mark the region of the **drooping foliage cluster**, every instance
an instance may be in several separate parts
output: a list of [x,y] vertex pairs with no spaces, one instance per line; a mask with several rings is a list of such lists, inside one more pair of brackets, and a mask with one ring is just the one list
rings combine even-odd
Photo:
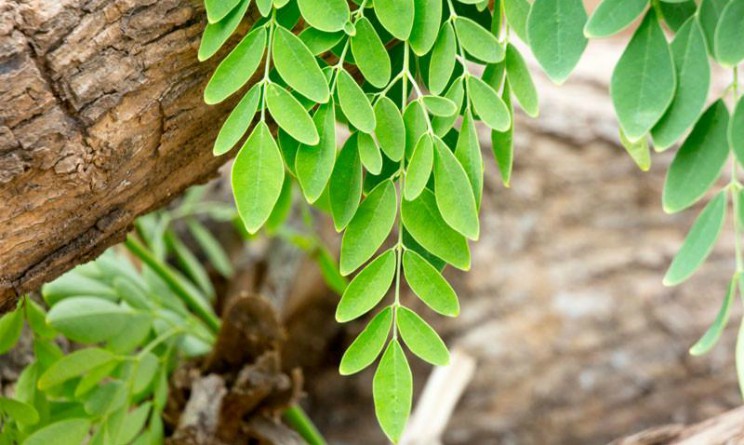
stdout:
[[[434,313],[455,317],[459,311],[458,297],[441,273],[446,265],[467,271],[470,267],[469,241],[477,240],[481,230],[478,215],[483,193],[483,160],[475,123],[479,121],[490,130],[493,154],[505,185],[510,183],[513,158],[514,103],[530,116],[538,115],[538,94],[520,48],[529,48],[549,78],[561,84],[578,64],[590,38],[609,37],[629,28],[634,30],[612,77],[611,94],[620,126],[619,139],[642,170],[650,167],[650,146],[661,152],[683,140],[668,173],[662,202],[668,213],[686,210],[702,199],[718,180],[726,160],[733,157],[731,179],[701,213],[664,279],[669,286],[683,282],[705,261],[721,230],[729,200],[732,204],[737,237],[736,271],[718,320],[691,352],[702,354],[714,344],[725,324],[742,268],[739,240],[741,186],[736,178],[737,162],[744,159],[744,106],[726,106],[725,96],[706,107],[710,86],[710,60],[734,71],[733,102],[738,102],[736,67],[744,58],[744,0],[604,0],[589,17],[581,0],[226,0],[205,0],[208,22],[198,54],[203,61],[215,55],[238,29],[247,31],[217,67],[204,92],[206,103],[217,104],[240,92],[234,108],[221,129],[214,145],[215,156],[239,149],[231,172],[236,206],[250,234],[286,215],[295,182],[307,202],[330,214],[336,229],[343,234],[340,255],[341,275],[356,274],[343,293],[335,316],[341,323],[378,311],[346,352],[339,367],[342,374],[358,373],[379,359],[373,384],[376,413],[382,429],[393,442],[400,438],[412,405],[412,377],[405,349],[435,366],[448,364],[448,349],[430,325],[399,298],[404,282]],[[336,129],[339,122],[351,133],[342,144]],[[743,341],[737,355],[744,361]]]

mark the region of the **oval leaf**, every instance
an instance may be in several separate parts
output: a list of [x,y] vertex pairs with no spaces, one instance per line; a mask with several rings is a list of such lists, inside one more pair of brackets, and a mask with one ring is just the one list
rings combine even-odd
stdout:
[[408,40],[412,30],[414,22],[414,0],[376,0],[374,4],[374,10],[382,26],[396,38],[402,41]]
[[363,269],[349,284],[342,296],[336,311],[336,320],[340,322],[347,322],[355,319],[363,315],[375,307],[382,299],[389,289],[395,276],[396,260],[395,251],[391,249],[382,254]]
[[376,416],[384,432],[393,443],[397,443],[402,434],[410,414],[412,402],[412,374],[404,353],[397,340],[391,340],[379,364],[373,379],[373,392]]
[[266,29],[261,27],[245,36],[242,40],[219,65],[212,76],[204,92],[204,101],[208,104],[215,104],[224,100],[245,85],[255,72],[262,58],[266,44]]
[[339,104],[345,116],[353,126],[366,133],[372,133],[376,127],[375,113],[366,96],[363,91],[350,75],[345,70],[339,70],[338,75],[337,93],[338,91]]
[[54,305],[48,314],[47,321],[52,327],[70,339],[83,343],[97,343],[108,339],[116,335],[126,326],[132,315],[128,309],[106,300],[90,297],[72,297],[64,300]]
[[495,35],[472,20],[458,15],[454,22],[456,34],[461,46],[470,54],[479,60],[488,63],[497,63],[504,59],[504,50]]
[[397,324],[401,337],[408,348],[416,355],[427,362],[437,366],[446,366],[449,362],[449,353],[444,343],[434,329],[418,315],[406,307],[401,306],[397,308]]
[[428,134],[422,135],[417,144],[406,172],[404,190],[404,198],[407,200],[412,200],[417,198],[425,188],[429,180],[433,168],[434,158],[433,142],[432,137]]
[[441,139],[435,138],[435,147],[434,165],[433,169],[436,188],[435,192],[436,202],[441,214],[448,225],[470,239],[477,239],[479,235],[479,223],[478,214],[472,188],[466,173],[452,152]]
[[615,34],[625,29],[645,10],[649,3],[649,0],[603,0],[594,11],[586,24],[584,31],[586,36],[592,38],[607,37]]
[[350,375],[358,372],[368,367],[379,355],[382,351],[388,338],[392,324],[392,307],[386,307],[375,316],[349,347],[344,354],[341,360],[339,371],[341,375]]
[[266,100],[268,108],[272,116],[279,126],[295,139],[300,142],[307,145],[317,145],[320,139],[314,123],[301,103],[293,96],[283,88],[276,84],[272,83],[267,86],[266,93]]
[[433,310],[438,313],[445,316],[454,317],[458,315],[460,309],[457,295],[453,289],[436,268],[417,253],[412,250],[406,250],[403,259],[403,268],[405,273],[406,281],[415,294],[428,306]]
[[73,378],[82,376],[97,367],[113,362],[117,359],[114,354],[106,350],[98,348],[88,348],[75,351],[63,357],[57,361],[44,372],[39,379],[38,384],[39,389],[46,390]]
[[311,100],[318,103],[326,103],[329,98],[329,91],[327,81],[320,68],[316,58],[303,42],[302,40],[289,31],[278,25],[275,29],[273,42],[272,55],[275,69],[290,87]]
[[440,0],[414,0],[414,7],[415,11],[414,18],[414,22],[409,41],[412,49],[417,56],[422,56],[426,54],[430,51],[436,40],[442,16],[442,6],[443,2]]
[[362,168],[357,147],[357,135],[356,133],[347,140],[336,161],[330,181],[329,191],[331,206],[331,212],[336,230],[339,231],[344,229],[355,215],[362,195]]
[[449,22],[445,22],[442,26],[440,30],[432,51],[428,77],[428,84],[429,88],[433,94],[441,94],[448,84],[454,70],[456,62],[456,58],[457,44],[454,30]]
[[51,444],[60,445],[78,445],[82,444],[88,435],[91,424],[88,419],[76,418],[58,421],[48,425],[36,431],[25,439],[23,445],[47,445]]
[[362,17],[355,23],[356,29],[356,34],[351,37],[351,49],[354,60],[366,80],[372,85],[378,88],[383,88],[388,84],[391,74],[391,63],[389,55],[383,43],[372,25],[367,18]]
[[467,82],[468,95],[477,114],[484,123],[491,128],[498,131],[507,131],[511,125],[511,117],[509,111],[504,102],[498,94],[493,88],[477,77],[469,76]]
[[336,157],[336,149],[335,112],[333,103],[319,106],[313,118],[317,131],[320,136],[320,143],[315,146],[300,145],[295,160],[295,171],[303,192],[308,202],[313,203],[319,198],[325,189],[332,174]]
[[215,141],[213,152],[215,156],[223,155],[232,149],[244,135],[248,129],[258,108],[261,92],[260,87],[256,85],[249,90],[230,114],[221,129]]
[[714,322],[700,339],[690,348],[689,353],[694,356],[698,356],[703,355],[712,349],[718,341],[728,323],[731,305],[734,299],[739,278],[736,274],[729,284],[728,290],[723,302]]
[[375,134],[382,150],[390,159],[397,162],[401,160],[405,151],[406,137],[406,130],[404,122],[400,112],[392,100],[383,95],[377,102],[374,109],[376,122]]
[[350,18],[350,11],[347,0],[298,0],[298,4],[300,12],[305,21],[313,27],[326,32],[342,31]]

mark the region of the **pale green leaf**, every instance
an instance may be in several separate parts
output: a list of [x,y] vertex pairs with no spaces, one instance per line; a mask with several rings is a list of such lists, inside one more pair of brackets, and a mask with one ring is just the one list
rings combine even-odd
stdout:
[[132,444],[137,435],[142,431],[150,414],[151,402],[146,402],[131,411],[126,413],[117,436],[117,444]]
[[373,380],[373,392],[376,416],[382,429],[386,435],[393,443],[397,443],[402,434],[410,414],[412,403],[412,374],[406,358],[398,340],[391,340],[379,364]]
[[523,42],[529,43],[527,29],[527,22],[529,13],[531,8],[531,3],[527,0],[503,0],[504,12],[509,25]]
[[374,109],[376,120],[375,134],[382,150],[390,159],[397,162],[401,160],[405,151],[406,139],[406,130],[404,122],[400,112],[392,100],[385,96],[381,96],[375,105]]
[[459,134],[455,151],[455,156],[461,165],[466,173],[472,189],[476,205],[479,209],[482,196],[483,186],[484,167],[478,135],[473,118],[469,110],[467,110],[463,119]]
[[583,32],[587,19],[582,0],[534,0],[527,21],[527,32],[530,45],[534,55],[550,79],[559,84],[565,81],[578,63],[587,45],[587,40]]
[[435,153],[433,170],[436,188],[435,192],[436,202],[441,214],[448,225],[468,238],[477,239],[479,235],[479,224],[478,213],[474,196],[467,174],[453,153],[441,139],[435,137]]
[[537,117],[539,113],[538,96],[536,88],[525,61],[517,49],[512,44],[508,44],[506,52],[506,62],[505,67],[511,90],[525,112],[532,117]]
[[737,161],[740,165],[744,165],[744,97],[741,97],[737,103],[729,124],[728,133],[728,139],[730,143]]
[[382,351],[388,338],[392,324],[392,309],[388,306],[377,314],[368,324],[349,347],[344,354],[341,360],[339,371],[341,375],[350,375],[358,372],[366,368],[373,363]]
[[594,11],[586,24],[584,31],[585,35],[591,38],[608,37],[617,33],[627,28],[649,5],[649,0],[603,0]]
[[618,119],[622,128],[629,140],[635,141],[646,135],[662,117],[671,103],[676,90],[676,75],[671,52],[659,23],[655,11],[651,9],[635,33],[616,66],[612,76],[610,91]]
[[662,150],[667,148],[683,135],[686,130],[694,124],[701,114],[707,98],[710,82],[710,69],[704,36],[697,20],[693,16],[678,31],[671,45],[671,49],[677,78],[677,89],[671,104],[661,119],[653,128],[651,132],[656,148]]
[[305,45],[302,40],[291,32],[279,26],[275,28],[273,41],[272,56],[274,67],[285,82],[296,91],[313,101],[319,103],[326,103],[329,98],[329,90],[326,78],[323,74],[314,55]]
[[508,130],[511,124],[511,117],[509,111],[504,102],[495,90],[489,85],[479,78],[470,75],[467,79],[467,85],[468,95],[473,105],[475,111],[483,122],[492,129],[500,131],[504,131]]
[[88,435],[91,424],[89,419],[75,418],[58,421],[43,427],[32,434],[23,442],[23,445],[78,445],[82,444]]
[[311,145],[317,145],[320,140],[315,124],[301,103],[292,95],[283,88],[275,83],[272,83],[267,86],[266,93],[266,99],[268,108],[276,123],[291,136],[298,141],[304,144]]
[[415,10],[413,26],[409,40],[412,49],[416,55],[421,56],[426,54],[430,51],[436,40],[442,17],[442,6],[443,2],[440,0],[414,0],[414,8]]
[[458,299],[454,290],[442,276],[438,270],[415,251],[408,249],[405,253],[403,259],[403,268],[405,273],[406,281],[415,294],[428,306],[433,310],[440,314],[451,317],[457,316],[460,309]]
[[619,134],[620,142],[636,164],[642,171],[648,171],[651,165],[650,151],[647,139],[644,137],[636,141],[630,141],[620,128]]
[[723,11],[730,1],[731,0],[701,0],[698,9],[698,15],[701,27],[705,36],[709,54],[715,58],[715,35],[716,29]]
[[705,207],[696,220],[689,232],[681,248],[672,262],[664,278],[664,285],[673,286],[681,283],[688,279],[701,266],[712,251],[723,227],[726,211],[726,196],[725,191],[721,191]]
[[723,101],[719,100],[708,108],[695,125],[692,131],[679,150],[668,170],[664,187],[662,199],[664,210],[669,213],[673,213],[686,209],[702,198],[719,177],[723,166],[729,154],[729,146],[727,138],[729,119],[728,111]]
[[722,11],[716,28],[714,40],[715,44],[715,53],[718,61],[725,66],[732,67],[737,65],[744,61],[744,0],[731,0]]
[[208,104],[215,104],[221,102],[244,86],[253,75],[262,59],[266,43],[266,29],[261,27],[248,34],[243,39],[218,66],[208,83],[204,92],[204,101]]
[[433,94],[441,94],[448,84],[454,70],[456,62],[457,43],[454,29],[449,22],[445,22],[441,28],[432,50],[431,58],[428,77],[428,84],[429,88]]
[[448,117],[455,116],[459,110],[457,104],[451,100],[444,97],[429,95],[425,95],[419,99],[432,115],[440,117]]
[[404,190],[404,198],[407,200],[412,200],[417,198],[425,188],[429,180],[433,168],[434,156],[433,141],[431,135],[424,133],[420,138],[415,148],[406,172]]
[[336,149],[335,112],[333,102],[322,105],[317,109],[313,118],[317,131],[320,136],[320,143],[315,146],[300,145],[295,162],[295,171],[305,197],[309,203],[313,203],[320,197],[329,181],[334,167],[336,156]]
[[225,18],[216,23],[208,23],[202,36],[198,52],[198,61],[204,61],[212,57],[225,43],[237,28],[245,14],[250,4],[250,0],[241,0],[240,5],[227,14]]
[[281,155],[267,125],[262,121],[256,127],[238,154],[232,167],[231,182],[238,212],[249,233],[256,233],[266,221],[271,213],[280,195],[284,178],[284,167]]
[[694,356],[704,355],[713,348],[718,341],[728,323],[731,305],[735,297],[736,287],[740,276],[735,275],[731,281],[719,311],[714,322],[700,339],[690,348],[689,353]]
[[[446,117],[436,116],[431,120],[431,124],[436,135],[442,137],[450,131],[460,115],[456,112],[454,115]],[[458,111],[462,108],[463,100],[465,95],[463,77],[458,77],[450,86],[444,96],[445,97],[455,103]]]
[[13,311],[5,314],[0,317],[0,355],[5,354],[15,346],[20,338],[24,322],[24,312],[22,307],[18,307]]
[[338,73],[337,93],[338,91],[339,104],[344,114],[351,124],[358,129],[366,133],[371,133],[375,130],[376,124],[375,113],[368,99],[362,90],[349,73],[341,69]]
[[22,425],[33,425],[39,422],[39,413],[34,407],[21,401],[5,397],[0,397],[0,412],[7,414],[12,420]]
[[371,262],[350,282],[342,296],[336,311],[336,320],[340,322],[347,322],[355,319],[363,315],[375,307],[383,298],[388,291],[395,277],[396,261],[396,250],[390,249]]
[[90,297],[74,297],[68,298],[53,306],[47,315],[47,321],[52,327],[72,340],[84,343],[95,343],[106,340],[116,335],[125,328],[132,316],[132,312],[128,309],[106,300]]
[[408,40],[412,30],[414,22],[414,0],[375,0],[374,5],[374,11],[383,27],[398,40]]
[[248,129],[258,108],[259,102],[261,95],[261,90],[259,86],[255,85],[249,90],[238,104],[232,111],[223,125],[214,143],[213,154],[217,156],[223,155],[232,149],[244,135]]
[[309,25],[322,31],[328,32],[341,31],[350,19],[350,9],[346,0],[298,0],[297,2],[302,16]]
[[299,38],[301,39],[314,55],[320,55],[329,51],[341,41],[344,36],[344,32],[325,32],[311,27],[306,28],[300,33]]
[[204,0],[208,21],[210,24],[218,22],[227,16],[240,2],[240,0]]
[[410,159],[417,143],[422,135],[428,130],[427,125],[427,116],[424,106],[418,101],[413,101],[408,104],[404,112],[403,117],[405,132],[405,158]]
[[228,278],[232,276],[234,272],[231,261],[227,253],[220,243],[202,223],[195,219],[187,219],[187,226],[190,233],[205,255],[214,268],[224,277]]
[[359,132],[358,135],[358,147],[360,158],[362,163],[369,172],[375,175],[377,175],[381,173],[383,162],[382,155],[376,142],[372,136],[368,134]]
[[391,73],[391,62],[387,51],[383,43],[372,25],[367,18],[361,17],[356,23],[356,34],[351,37],[351,49],[354,60],[365,79],[372,85],[378,88],[382,88],[386,86],[390,79]]
[[456,34],[461,46],[470,54],[479,60],[488,63],[497,63],[504,59],[504,49],[493,34],[488,30],[484,28],[474,21],[465,17],[458,16],[454,22]]
[[329,191],[331,204],[331,212],[336,230],[339,231],[345,228],[354,216],[358,208],[362,193],[362,168],[357,145],[357,132],[347,140],[336,161],[330,181]]
[[342,239],[340,259],[340,271],[342,275],[347,275],[357,269],[373,255],[388,236],[393,226],[396,215],[397,200],[395,187],[390,180],[386,180],[374,188],[362,203],[346,229]]
[[397,324],[401,337],[408,348],[416,355],[422,359],[436,366],[446,366],[449,362],[449,353],[444,343],[434,329],[430,326],[418,315],[406,307],[402,306],[397,308]]
[[117,356],[106,350],[98,348],[85,348],[73,352],[63,357],[55,363],[40,376],[38,383],[38,388],[42,390],[46,390],[74,378],[82,376],[86,374],[95,368],[115,361]]
[[418,198],[411,201],[403,200],[401,204],[401,218],[404,225],[414,240],[429,252],[457,268],[463,270],[468,270],[470,266],[470,254],[468,245],[465,237],[447,225],[439,211],[434,194],[425,188]]

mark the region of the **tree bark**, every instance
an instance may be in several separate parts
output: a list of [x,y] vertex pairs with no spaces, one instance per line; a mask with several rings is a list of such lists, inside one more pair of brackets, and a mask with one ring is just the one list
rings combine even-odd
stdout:
[[203,88],[219,57],[201,65],[195,57],[205,20],[200,0],[0,0],[0,309],[10,309],[18,296],[52,279],[77,264],[92,259],[109,246],[122,240],[135,217],[165,204],[190,185],[207,181],[228,158],[212,156],[211,144],[231,103],[211,108],[202,103]]

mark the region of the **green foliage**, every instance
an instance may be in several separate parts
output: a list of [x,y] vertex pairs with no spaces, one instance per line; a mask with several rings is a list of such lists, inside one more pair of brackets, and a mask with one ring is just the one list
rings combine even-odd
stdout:
[[[471,268],[468,241],[477,239],[483,229],[477,217],[483,194],[484,164],[476,126],[479,121],[489,127],[494,158],[505,186],[511,184],[514,161],[514,100],[530,117],[539,115],[538,92],[516,37],[527,45],[549,78],[561,84],[576,67],[591,37],[610,37],[639,23],[613,73],[610,92],[619,123],[619,141],[642,171],[651,168],[651,147],[661,152],[685,138],[668,171],[662,204],[669,213],[685,210],[710,192],[731,152],[744,161],[744,104],[737,107],[730,119],[727,105],[720,99],[703,113],[710,85],[710,57],[731,68],[743,60],[741,0],[603,0],[588,19],[582,0],[503,0],[490,3],[476,0],[384,0],[349,2],[338,0],[257,1],[261,19],[249,23],[248,35],[220,64],[204,95],[207,102],[218,102],[236,92],[263,62],[263,74],[227,119],[214,146],[215,154],[227,153],[254,125],[233,166],[233,192],[248,233],[277,229],[272,214],[286,214],[291,203],[290,177],[299,183],[306,201],[330,213],[336,230],[343,233],[338,271],[327,253],[319,256],[325,275],[343,293],[336,316],[347,322],[383,306],[343,356],[340,372],[348,375],[370,366],[382,352],[373,384],[376,412],[382,428],[393,442],[399,440],[411,407],[411,374],[399,337],[412,353],[434,364],[446,364],[446,347],[425,321],[400,302],[404,283],[433,310],[448,317],[459,314],[457,295],[440,273],[446,264],[464,270]],[[742,211],[735,165],[730,184],[705,207],[671,266],[664,282],[675,285],[691,276],[703,263],[719,236],[729,200],[735,209],[738,246]],[[207,5],[208,24],[200,50],[200,59],[213,55],[235,28],[235,17],[244,17],[247,0]],[[711,347],[724,324],[731,298],[727,298],[721,317],[693,352],[700,354]],[[335,124],[347,125],[350,135],[339,151]],[[360,270],[347,288],[343,277]],[[735,276],[744,271],[740,252]],[[276,139],[269,129],[272,122],[278,126]],[[738,102],[737,79],[731,89]],[[744,364],[744,345],[737,352]],[[199,284],[198,273],[188,274]],[[234,67],[239,58],[246,67]]]

